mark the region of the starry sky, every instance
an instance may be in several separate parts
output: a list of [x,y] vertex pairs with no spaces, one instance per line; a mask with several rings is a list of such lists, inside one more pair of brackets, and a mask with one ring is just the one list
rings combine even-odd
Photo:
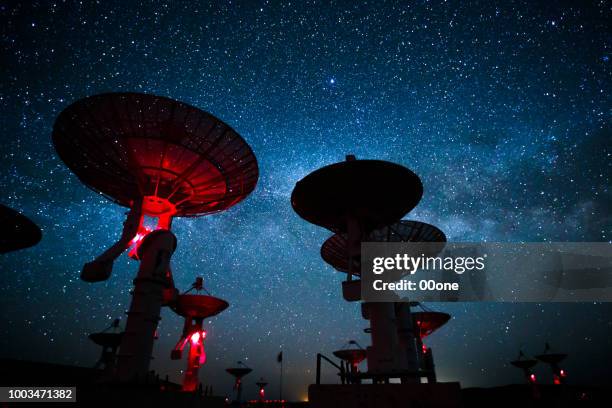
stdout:
[[[368,345],[358,304],[343,302],[339,285],[343,277],[320,259],[319,248],[330,233],[297,217],[288,202],[294,183],[316,168],[344,159],[346,154],[392,161],[408,166],[422,178],[425,191],[422,201],[406,218],[433,223],[453,241],[610,241],[612,234],[611,166],[611,3],[607,1],[561,2],[503,1],[323,2],[314,1],[262,2],[97,2],[1,2],[0,7],[0,140],[0,195],[2,202],[25,213],[44,229],[40,245],[0,257],[0,357],[36,359],[70,364],[93,365],[99,352],[85,335],[105,327],[127,310],[136,263],[124,256],[116,262],[114,275],[104,283],[88,284],[79,280],[80,268],[119,236],[124,210],[84,187],[59,160],[51,143],[51,128],[58,113],[74,100],[97,93],[117,91],[148,92],[181,100],[216,115],[237,130],[255,150],[261,177],[251,196],[226,212],[195,219],[176,219],[172,227],[180,243],[172,261],[176,284],[183,291],[200,274],[210,292],[232,304],[226,312],[206,322],[208,362],[201,372],[202,383],[213,385],[215,393],[231,393],[232,378],[221,370],[240,359],[255,370],[244,380],[246,397],[256,397],[255,381],[263,376],[270,382],[269,395],[278,396],[278,350],[285,351],[285,397],[302,400],[314,379],[316,352],[328,355],[351,338]],[[612,378],[612,304],[523,304],[459,303],[427,305],[454,315],[451,321],[427,341],[433,347],[440,380],[460,380],[463,386],[487,386],[522,381],[521,373],[507,364],[522,346],[529,355],[541,352],[547,339],[554,349],[571,353],[565,366],[573,383],[606,382]],[[170,362],[169,355],[183,325],[179,317],[164,309],[152,367],[178,380],[186,361]],[[325,372],[326,381],[336,381],[331,369]],[[544,379],[549,373],[540,367],[538,374]]]

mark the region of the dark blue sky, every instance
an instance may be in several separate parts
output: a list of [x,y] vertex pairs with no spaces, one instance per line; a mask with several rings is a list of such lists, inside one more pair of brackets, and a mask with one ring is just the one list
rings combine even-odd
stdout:
[[[136,263],[122,258],[109,282],[91,285],[78,280],[79,268],[119,235],[124,210],[92,193],[73,176],[54,153],[50,136],[54,118],[71,102],[92,94],[113,91],[149,92],[184,101],[216,115],[236,129],[254,149],[260,168],[260,182],[250,197],[227,212],[196,219],[177,219],[173,225],[180,245],[173,259],[176,284],[185,290],[197,275],[203,275],[210,292],[231,302],[230,308],[207,324],[209,360],[200,377],[219,392],[231,392],[231,377],[220,370],[241,359],[255,370],[245,381],[247,395],[255,396],[255,382],[261,375],[269,379],[271,395],[277,395],[277,351],[284,348],[287,396],[301,399],[314,376],[316,352],[328,354],[351,338],[368,345],[358,305],[344,302],[340,295],[341,276],[319,258],[319,248],[329,233],[298,218],[288,200],[295,182],[317,167],[342,160],[347,153],[401,163],[419,174],[426,190],[422,201],[408,217],[438,225],[452,241],[610,241],[612,229],[611,170],[611,2],[495,2],[435,1],[346,3],[294,2],[237,2],[208,5],[101,1],[97,3],[43,2],[0,4],[1,77],[0,82],[0,190],[2,202],[23,211],[43,228],[44,240],[36,247],[1,257],[0,355],[91,365],[99,353],[85,335],[108,324],[126,310]],[[522,344],[529,353],[540,352],[548,339],[553,347],[572,353],[567,362],[571,382],[610,380],[612,306],[600,304],[431,304],[433,308],[451,312],[454,318],[428,341],[434,349],[440,380],[459,380],[467,386],[521,381],[520,373],[506,364]],[[156,347],[154,367],[177,378],[185,362],[170,362],[169,353],[180,332],[181,320],[165,310]]]

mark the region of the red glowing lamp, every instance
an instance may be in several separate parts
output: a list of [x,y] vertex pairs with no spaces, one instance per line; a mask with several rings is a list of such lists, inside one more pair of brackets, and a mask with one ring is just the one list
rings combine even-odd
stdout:
[[259,393],[259,402],[264,402],[265,400],[265,387],[266,387],[268,383],[262,378],[260,378],[260,379],[256,384],[259,388],[258,395]]
[[334,232],[348,232],[350,219],[358,219],[363,232],[370,232],[377,228],[394,223],[415,207],[422,197],[423,187],[419,177],[409,169],[394,163],[377,160],[358,160],[353,156],[349,156],[346,161],[332,164],[316,170],[297,182],[291,196],[291,205],[298,215],[309,222],[326,228]]
[[130,245],[130,249],[128,255],[130,258],[138,260],[139,259],[138,254],[138,250],[143,240],[152,230],[151,228],[140,226],[138,231],[134,237],[130,242],[129,247]]
[[[196,390],[199,382],[198,375],[199,368],[206,362],[206,355],[204,347],[204,341],[207,335],[205,330],[202,329],[203,319],[214,316],[226,309],[229,305],[226,301],[209,295],[190,294],[185,293],[178,296],[177,300],[171,305],[174,312],[185,318],[183,333],[171,354],[171,359],[180,359],[185,346],[189,343],[189,350],[187,368],[183,381],[183,391],[192,392]],[[198,291],[203,290],[203,279],[199,276],[191,287]]]

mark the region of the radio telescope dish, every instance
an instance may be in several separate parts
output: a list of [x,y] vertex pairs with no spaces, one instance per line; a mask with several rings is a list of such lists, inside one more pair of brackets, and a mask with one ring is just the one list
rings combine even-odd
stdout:
[[423,187],[419,177],[413,172],[405,167],[391,162],[376,160],[358,160],[350,155],[346,161],[333,164],[316,170],[297,182],[291,197],[292,206],[299,216],[309,222],[326,228],[334,232],[347,232],[349,219],[358,222],[362,231],[367,233],[373,230],[396,222],[416,206],[422,197]]
[[[429,246],[431,245],[424,246],[425,250],[436,252],[435,254],[429,253],[427,255],[432,256],[440,252],[443,248],[446,238],[445,234],[438,228],[429,224],[417,221],[402,220],[394,224],[372,231],[365,241],[374,242],[399,242],[432,243],[438,243],[441,245]],[[323,259],[337,270],[341,272],[348,272],[349,268],[348,239],[346,234],[334,234],[324,242],[321,248],[321,255]],[[353,270],[356,275],[360,274],[360,257],[353,257]]]
[[207,295],[197,295],[183,294],[178,297],[177,302],[171,308],[178,314],[184,317],[188,317],[196,319],[201,319],[214,316],[220,313],[228,307],[229,303],[226,301],[216,297]]
[[224,210],[244,199],[255,187],[258,177],[258,166],[251,148],[231,127],[212,115],[187,104],[163,97],[148,94],[128,93],[110,93],[88,97],[75,102],[59,114],[54,126],[52,139],[59,156],[84,184],[122,206],[131,207],[142,199],[142,210],[145,215],[197,216]]
[[424,311],[420,312],[413,312],[412,314],[414,327],[417,329],[415,330],[420,337],[422,339],[430,335],[441,327],[449,321],[451,316],[447,313],[434,311]]
[[3,230],[0,236],[0,253],[4,253],[26,248],[36,245],[41,240],[42,236],[40,228],[25,216],[10,208],[0,204],[0,225],[2,225]]

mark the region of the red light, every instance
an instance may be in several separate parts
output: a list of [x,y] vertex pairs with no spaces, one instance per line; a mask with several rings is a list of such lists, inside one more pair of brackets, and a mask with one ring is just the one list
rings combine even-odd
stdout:
[[260,388],[259,393],[260,397],[263,399],[265,396],[265,390],[262,388]]
[[534,383],[536,382],[536,378],[535,374],[530,374],[529,378],[530,382]]
[[153,230],[145,226],[141,226],[141,227],[137,233],[134,237],[130,242],[130,246],[131,248],[128,254],[129,257],[133,259],[138,259],[137,252],[140,245],[145,236]]
[[562,368],[560,371],[560,376],[562,377],[566,377],[567,374],[566,373]]
[[[206,332],[203,330],[197,330],[192,332],[187,336],[182,339],[181,350],[190,340],[191,344],[189,350],[187,369],[183,381],[183,391],[192,391],[196,390],[199,381],[198,378],[198,370],[206,361],[206,355],[204,345],[204,340],[206,336]],[[175,351],[179,347],[175,347]]]
[[422,347],[422,351],[425,355],[426,354],[428,350],[426,345],[423,344]]
[[204,331],[195,331],[190,337],[191,341],[194,345],[199,343],[199,342],[204,340],[206,337],[206,332]]

